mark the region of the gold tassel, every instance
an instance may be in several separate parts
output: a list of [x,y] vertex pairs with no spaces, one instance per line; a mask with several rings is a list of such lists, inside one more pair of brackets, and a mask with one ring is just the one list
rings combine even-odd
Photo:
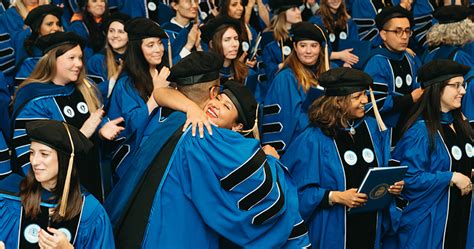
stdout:
[[260,140],[260,137],[258,127],[258,116],[259,104],[257,104],[256,112],[256,116],[254,124],[252,128],[247,130],[243,130],[239,132],[244,136],[246,136],[252,132],[253,135],[255,139]]
[[369,87],[369,91],[371,100],[373,107],[375,117],[380,130],[383,131],[387,130],[387,129],[382,119],[377,106],[373,91],[371,87]]
[[170,70],[173,64],[172,59],[172,56],[171,45],[170,40],[168,35],[168,44],[167,42],[168,52],[169,66]]
[[64,218],[66,211],[68,198],[69,194],[71,177],[73,164],[74,160],[74,145],[71,134],[67,125],[67,124],[63,123],[66,129],[71,145],[71,152],[69,161],[68,166],[67,173],[63,190],[60,206],[59,215]]
[[322,34],[325,41],[324,52],[325,61],[324,59],[325,66],[324,64],[325,70],[326,71],[328,71],[330,68],[329,60],[328,47],[328,42],[324,31],[318,25],[314,24],[320,31]]
[[280,39],[280,44],[282,56],[282,61],[283,63],[285,59],[284,50],[283,46],[284,47],[283,39]]

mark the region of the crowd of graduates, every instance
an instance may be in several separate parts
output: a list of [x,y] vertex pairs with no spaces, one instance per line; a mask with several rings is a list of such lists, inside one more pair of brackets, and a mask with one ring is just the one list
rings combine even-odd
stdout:
[[[474,67],[474,1],[466,0],[292,0],[3,0],[0,8],[0,248],[334,248],[339,249],[418,248],[474,249],[474,203],[472,182],[474,178]],[[400,181],[386,183],[379,193],[391,196],[389,205],[365,212],[351,212],[380,197],[357,191],[370,168],[407,166],[407,172]]]

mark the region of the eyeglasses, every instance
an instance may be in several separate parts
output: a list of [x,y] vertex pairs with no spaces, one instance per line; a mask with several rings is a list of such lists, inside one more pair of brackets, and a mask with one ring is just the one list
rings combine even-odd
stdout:
[[464,90],[466,87],[466,82],[455,82],[457,83],[453,83],[447,84],[447,86],[451,86],[458,90],[458,91],[461,90],[461,86]]
[[385,30],[384,28],[384,31],[388,32],[392,32],[396,34],[397,37],[401,38],[404,33],[408,36],[406,37],[411,37],[413,33],[414,32],[410,29],[408,29],[402,30],[404,29],[389,30]]

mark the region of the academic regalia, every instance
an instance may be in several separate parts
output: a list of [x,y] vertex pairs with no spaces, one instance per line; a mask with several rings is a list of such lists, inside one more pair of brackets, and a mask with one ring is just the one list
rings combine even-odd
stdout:
[[11,173],[10,157],[9,153],[10,151],[5,139],[5,137],[3,134],[3,132],[0,132],[0,179],[1,179],[5,176]]
[[125,129],[120,133],[119,137],[129,138],[134,132],[141,132],[145,127],[149,114],[148,107],[144,99],[143,100],[138,91],[134,86],[131,78],[125,72],[123,76],[118,79],[113,92],[109,100],[109,109],[107,115],[111,120],[120,117],[124,118],[125,126],[124,124]]
[[10,117],[9,106],[11,101],[11,97],[10,92],[5,83],[5,79],[4,75],[1,71],[0,74],[0,130],[3,134],[5,138],[10,138]]
[[[296,192],[282,165],[273,157],[264,155],[257,140],[243,138],[240,134],[229,130],[214,127],[212,137],[206,133],[203,139],[192,137],[189,128],[182,136],[175,139],[176,144],[169,160],[165,165],[168,165],[161,182],[152,189],[148,188],[147,183],[154,180],[145,178],[145,182],[142,186],[151,196],[138,194],[128,213],[132,215],[138,211],[145,220],[141,223],[126,217],[118,234],[117,247],[166,248],[170,247],[179,248],[218,248],[218,239],[220,235],[244,247],[267,248],[300,248],[310,245],[303,233],[297,235],[302,237],[286,240],[294,226],[302,226],[302,221],[297,211]],[[254,189],[268,184],[268,188],[263,195],[254,199],[248,195]],[[153,212],[144,213],[141,200],[148,198]],[[133,237],[131,230],[141,235],[135,240],[122,236]],[[235,172],[242,172],[245,176],[236,178]],[[135,242],[130,244],[119,244],[125,240]],[[239,171],[234,171],[238,165],[242,165]],[[234,150],[237,144],[240,150]]]
[[[282,54],[282,50],[280,45],[278,41],[272,41],[265,46],[264,47],[262,57],[265,68],[264,68],[268,84],[272,84],[273,80],[276,76],[278,71],[278,65],[283,62]],[[286,51],[285,58],[290,54],[293,48],[293,44],[290,40],[284,41],[284,51]]]
[[[26,123],[31,121],[49,119],[64,121],[80,129],[90,115],[89,109],[82,95],[72,82],[64,86],[55,85],[52,83],[32,83],[23,87],[18,91],[15,99],[11,121],[13,132],[12,148],[16,156],[13,166],[14,172],[21,174],[26,174],[30,168],[29,155],[29,140],[25,130]],[[88,167],[81,170],[87,173],[87,177],[81,178],[84,186],[99,199],[103,198],[101,167],[100,169],[98,149],[95,149],[91,156],[85,159],[89,162],[84,164]]]
[[119,11],[127,14],[133,17],[145,17],[159,23],[160,25],[170,21],[175,15],[173,11],[169,6],[164,4],[160,1],[148,0],[137,2],[134,0],[117,0],[118,4]]
[[[379,31],[376,26],[375,19],[376,14],[380,12],[384,6],[383,1],[375,0],[359,0],[353,2],[352,7],[351,14],[352,18],[358,27],[359,36],[361,40],[371,41],[372,47],[376,47],[383,43],[379,35]],[[397,4],[394,2],[400,2],[397,0],[391,1],[385,1],[387,5]]]
[[456,187],[449,187],[454,170],[470,177],[470,172],[474,168],[472,144],[468,137],[460,133],[456,135],[449,126],[453,119],[450,113],[442,113],[442,124],[445,134],[435,133],[434,148],[430,150],[429,134],[424,120],[417,121],[404,135],[397,145],[393,153],[393,157],[400,161],[401,165],[408,165],[408,170],[404,179],[405,186],[402,196],[408,201],[408,205],[404,208],[400,222],[400,227],[398,231],[398,248],[459,248],[459,244],[455,247],[454,241],[464,245],[467,238],[471,238],[470,244],[466,244],[465,248],[473,248],[474,227],[469,222],[469,215],[473,214],[472,192],[464,197],[460,197],[460,190]]
[[28,57],[22,61],[18,68],[17,67],[17,72],[15,76],[15,87],[17,87],[25,80],[30,76],[39,60],[41,59],[42,55],[43,54],[36,54],[37,56]]
[[[96,83],[98,88],[101,92],[104,105],[107,105],[108,101],[108,93],[112,91],[112,89],[109,90],[108,70],[106,63],[106,57],[103,50],[101,53],[98,53],[89,58],[86,64],[88,77],[92,79]],[[119,59],[123,58],[123,55],[113,52],[115,59],[116,63],[119,64]]]
[[262,143],[272,145],[279,153],[283,153],[286,149],[287,145],[293,141],[299,133],[303,131],[309,123],[307,115],[307,109],[312,102],[324,93],[323,88],[311,88],[306,94],[301,86],[300,87],[294,72],[290,68],[286,68],[279,72],[269,88],[264,101],[264,106],[262,126]]
[[[383,167],[388,165],[390,147],[383,136],[389,135],[385,132],[380,132],[374,119],[369,117],[355,122],[354,128],[356,132],[351,141],[348,129],[339,131],[336,139],[326,136],[319,127],[310,126],[291,143],[281,161],[287,166],[297,186],[299,194],[300,212],[309,227],[309,235],[313,248],[370,248],[380,248],[380,240],[383,232],[389,229],[387,210],[356,215],[347,214],[347,208],[342,205],[329,206],[328,201],[329,191],[344,191],[351,188],[358,188],[369,167]],[[356,165],[361,168],[355,168],[349,165]]]
[[0,23],[2,23],[5,28],[7,32],[12,35],[19,31],[22,31],[23,29],[24,24],[24,20],[16,9],[15,7],[11,6],[6,10],[6,12],[1,15],[0,19]]
[[[364,71],[370,75],[374,81],[372,88],[384,122],[390,128],[394,128],[401,124],[399,118],[406,113],[413,103],[411,92],[420,86],[416,80],[416,75],[419,63],[416,57],[412,57],[408,52],[398,53],[392,52],[385,48],[380,48],[372,51],[368,61],[365,66]],[[369,105],[368,111],[372,111],[372,106]]]
[[[0,241],[4,242],[7,248],[26,248],[26,246],[37,246],[37,225],[44,229],[48,226],[47,208],[56,207],[56,202],[51,203],[48,199],[52,194],[46,190],[42,188],[42,199],[41,206],[43,211],[36,220],[24,217],[22,205],[18,195],[9,191],[0,190],[0,228]],[[52,222],[51,227],[58,228],[67,235],[66,237],[70,236],[74,248],[115,248],[112,230],[109,219],[106,212],[97,200],[90,193],[84,193],[82,197],[83,201],[82,209],[80,214],[71,220],[57,224]],[[19,186],[20,179],[16,179],[8,182],[14,181]],[[18,178],[15,174],[10,176]]]
[[[191,23],[184,27],[180,27],[176,24],[171,21],[166,23],[162,26],[168,36],[170,40],[171,45],[172,55],[173,64],[175,64],[181,59],[188,55],[188,52],[182,52],[187,42],[189,32],[192,27]],[[166,46],[167,40],[163,41]]]
[[[1,84],[5,85],[9,91],[11,96],[12,96],[14,92],[13,85],[13,81],[15,70],[15,51],[12,36],[5,26],[0,25],[0,50],[3,51],[0,57],[0,71],[4,74],[5,80]],[[4,15],[0,15],[0,24],[4,18]]]

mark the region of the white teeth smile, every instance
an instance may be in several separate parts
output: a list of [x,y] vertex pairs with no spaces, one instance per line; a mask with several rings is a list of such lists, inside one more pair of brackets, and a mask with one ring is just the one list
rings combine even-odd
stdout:
[[210,109],[212,108],[208,108],[207,113],[208,113],[215,118],[217,118],[218,117],[216,113],[212,110]]

